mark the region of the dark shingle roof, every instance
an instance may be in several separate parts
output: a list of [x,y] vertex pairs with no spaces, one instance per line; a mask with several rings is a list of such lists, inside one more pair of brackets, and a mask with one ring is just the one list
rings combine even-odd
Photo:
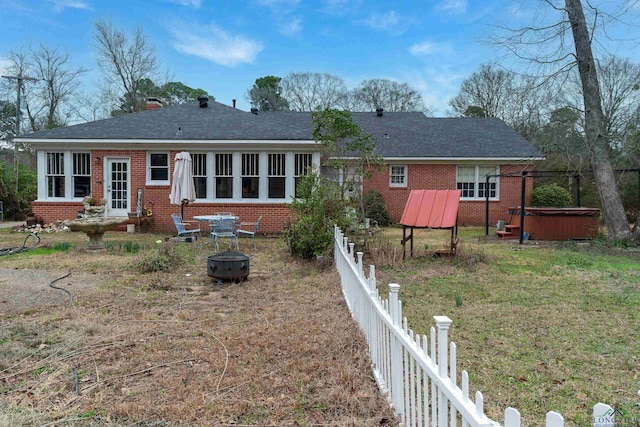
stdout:
[[[174,140],[178,141],[225,140],[284,140],[311,140],[312,121],[310,112],[260,112],[256,114],[240,110],[215,102],[209,102],[208,108],[199,108],[198,103],[176,105],[103,120],[49,130],[21,136],[25,140],[63,140],[74,141],[127,140]],[[355,123],[377,139],[377,152],[387,158],[541,158],[541,153],[501,120],[493,118],[430,118],[419,112],[386,112],[380,117],[374,112],[357,112],[352,114]]]
[[[426,117],[422,112],[386,112],[381,116],[377,116],[375,112],[351,112],[354,122],[377,139],[377,153],[386,158],[513,158],[541,158],[542,154],[509,126],[499,119],[495,118],[438,118]],[[273,116],[286,123],[311,134],[312,127],[311,112],[260,112],[264,116]]]
[[[53,129],[27,135],[21,135],[21,138],[45,139],[98,140],[130,139],[135,140],[250,140],[310,139],[310,134],[291,129],[284,123],[273,121],[267,117],[250,113],[215,102],[209,101],[207,108],[200,108],[197,103],[181,104],[75,125]],[[177,134],[178,128],[182,129],[181,134]]]

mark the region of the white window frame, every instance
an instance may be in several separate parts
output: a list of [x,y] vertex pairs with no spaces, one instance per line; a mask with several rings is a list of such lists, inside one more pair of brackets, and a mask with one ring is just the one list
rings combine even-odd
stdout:
[[[38,165],[38,171],[43,173],[38,173],[38,200],[63,201],[81,201],[84,197],[74,197],[74,176],[87,176],[84,174],[74,174],[73,159],[74,161],[74,154],[80,154],[87,155],[91,163],[91,153],[88,151],[54,150],[40,151],[37,153]],[[64,177],[64,187],[63,185],[64,196],[55,197],[49,195],[49,177]],[[49,154],[56,154],[61,155],[59,166],[54,170],[49,170],[48,159]],[[93,166],[89,166],[90,170]]]
[[[287,173],[286,160],[286,153],[268,153],[268,171],[267,180],[268,184],[267,193],[267,198],[275,200],[281,200],[287,198],[286,185],[286,177]],[[269,191],[271,179],[277,179],[282,181],[284,193],[281,197],[271,197],[270,190]]]
[[[213,173],[214,177],[213,200],[233,201],[234,197],[234,189],[236,186],[233,173],[234,169],[238,169],[234,167],[234,154],[226,152],[214,153],[214,169]],[[231,179],[231,197],[218,197],[217,192],[217,182],[218,178]]]
[[294,156],[294,197],[297,197],[297,191],[299,184],[299,178],[310,173],[309,168],[313,166],[314,162],[313,154],[309,153],[295,153]]
[[[67,173],[65,171],[69,172],[70,167],[65,167],[68,158],[71,157],[69,152],[61,151],[45,152],[45,169],[46,173],[45,184],[45,193],[47,199],[53,199],[62,200],[69,199],[68,194],[73,194],[73,192],[70,193],[67,188],[71,177],[67,177]],[[61,187],[63,194],[60,196],[53,195],[49,193],[50,185],[50,181],[59,179],[60,178],[64,179],[62,185],[57,187]],[[54,159],[50,163],[50,158]]]
[[191,153],[192,159],[192,169],[194,180],[194,190],[196,189],[195,178],[204,178],[205,186],[205,197],[197,197],[197,191],[196,194],[196,200],[207,200],[209,196],[210,192],[209,165],[209,155],[206,153]]
[[[473,183],[473,196],[464,196],[464,189],[460,200],[486,200],[486,196],[484,194],[484,187],[486,183],[486,175],[500,175],[500,169],[499,165],[458,165],[456,168],[456,189],[459,189],[460,184],[467,183]],[[499,176],[490,176],[490,187],[493,183],[493,189],[489,189],[496,194],[492,197],[488,197],[490,201],[498,201],[500,193],[500,183]],[[473,174],[474,176],[473,181],[460,181],[460,168],[474,168]]]
[[[146,170],[146,185],[151,186],[159,186],[170,185],[171,173],[171,169],[170,167],[171,161],[169,152],[151,151],[147,151],[146,160],[147,167]],[[151,166],[151,155],[156,155],[158,154],[162,154],[166,155],[167,161],[166,169],[167,169],[167,180],[152,180],[152,169],[156,169],[165,168],[165,166]]]
[[[72,161],[71,180],[72,180],[73,196],[75,199],[75,191],[77,186],[76,182],[76,178],[81,177],[88,178],[88,192],[87,196],[92,194],[91,173],[92,175],[91,153],[87,152],[71,152]],[[77,196],[83,199],[84,196]]]
[[240,197],[244,200],[259,200],[263,193],[261,190],[261,184],[262,178],[260,174],[260,152],[249,152],[247,153],[241,153],[242,164],[241,169],[241,178],[243,182],[246,178],[253,181],[257,178],[257,183],[256,196],[254,197],[249,195],[245,196],[244,189]]
[[[389,186],[393,188],[406,188],[408,184],[408,165],[404,164],[400,165],[398,164],[389,165]],[[394,173],[394,168],[402,168],[402,173]],[[394,182],[394,178],[398,178],[396,177],[401,177],[401,182]]]

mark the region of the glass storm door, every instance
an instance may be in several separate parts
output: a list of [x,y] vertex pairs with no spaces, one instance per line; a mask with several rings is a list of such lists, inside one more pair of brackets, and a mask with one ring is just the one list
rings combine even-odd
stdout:
[[129,211],[130,203],[129,164],[129,159],[108,159],[107,162],[106,196],[107,200],[107,216],[118,217],[126,217]]

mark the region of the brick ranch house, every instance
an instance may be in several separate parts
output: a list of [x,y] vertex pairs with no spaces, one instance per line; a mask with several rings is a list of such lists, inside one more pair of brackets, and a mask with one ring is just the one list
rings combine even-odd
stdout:
[[[279,233],[289,215],[288,204],[295,193],[296,179],[312,165],[321,167],[320,149],[311,137],[312,123],[311,112],[246,112],[213,101],[147,109],[148,111],[23,135],[16,141],[29,145],[36,151],[38,168],[38,197],[32,204],[33,213],[48,222],[74,218],[82,208],[82,199],[88,195],[107,199],[107,216],[126,216],[135,210],[140,192],[143,207],[153,212],[152,230],[174,230],[171,213],[180,213],[180,206],[170,204],[169,197],[175,154],[187,150],[192,157],[197,200],[185,206],[184,218],[230,210],[247,222],[263,215],[261,232]],[[375,189],[382,194],[393,221],[399,220],[411,189],[462,189],[459,224],[483,224],[485,208],[485,174],[498,175],[531,170],[533,161],[541,159],[540,153],[502,121],[492,118],[429,118],[419,112],[378,112],[352,113],[354,122],[377,139],[377,151],[384,159],[386,165],[363,183],[363,190]],[[509,206],[519,205],[521,180],[492,176],[489,189],[491,219],[506,215]],[[527,181],[529,195],[532,186],[531,179]]]

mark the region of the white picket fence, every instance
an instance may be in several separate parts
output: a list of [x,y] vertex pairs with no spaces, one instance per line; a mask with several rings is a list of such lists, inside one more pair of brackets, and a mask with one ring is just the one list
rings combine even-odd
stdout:
[[[445,316],[434,316],[436,327],[431,328],[430,337],[417,335],[408,327],[407,319],[402,316],[401,302],[398,297],[400,285],[393,283],[389,285],[389,299],[382,299],[376,287],[375,266],[370,265],[368,278],[364,274],[362,251],[354,254],[354,244],[350,242],[336,226],[334,251],[335,263],[340,275],[344,297],[351,312],[365,335],[369,348],[374,376],[381,391],[388,399],[405,426],[453,427],[458,426],[467,427],[500,426],[499,422],[490,419],[484,414],[482,393],[477,391],[474,403],[469,396],[469,375],[464,369],[460,374],[461,386],[457,385],[456,344],[448,342],[448,330],[453,320]],[[520,414],[515,408],[506,408],[503,427],[521,427]],[[546,427],[564,427],[564,419],[560,414],[551,411],[546,414]]]

